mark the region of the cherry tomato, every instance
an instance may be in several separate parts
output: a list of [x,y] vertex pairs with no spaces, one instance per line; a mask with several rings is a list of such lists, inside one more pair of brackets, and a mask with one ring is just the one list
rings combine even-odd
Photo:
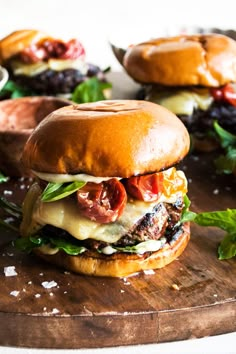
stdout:
[[157,173],[153,174],[134,177],[129,178],[124,182],[127,192],[134,198],[148,202],[156,201],[159,197],[162,192],[163,186],[163,174],[161,173]]
[[67,48],[66,49],[64,53],[60,56],[60,59],[76,59],[82,56],[82,58],[85,54],[85,50],[81,43],[76,39],[71,39],[70,41],[66,43]]
[[217,102],[218,101],[223,101],[227,102],[236,107],[236,93],[232,85],[230,84],[228,84],[220,88],[212,88],[210,92],[211,92],[211,94]]
[[125,189],[121,182],[114,178],[113,179],[97,184],[98,183],[89,182],[83,187],[77,191],[77,196],[78,206],[81,214],[90,219],[97,222],[102,223],[108,223],[116,221],[123,211],[126,205],[127,197]]

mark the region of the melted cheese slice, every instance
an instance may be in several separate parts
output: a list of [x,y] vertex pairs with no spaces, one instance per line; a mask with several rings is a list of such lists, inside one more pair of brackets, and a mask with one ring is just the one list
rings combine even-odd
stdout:
[[69,59],[65,60],[57,59],[50,59],[46,62],[42,62],[42,61],[36,63],[30,64],[25,64],[18,60],[12,60],[11,63],[11,67],[13,71],[14,75],[23,75],[32,77],[41,73],[44,71],[49,70],[60,71],[68,69],[73,69],[80,70],[81,73],[85,75],[88,69],[87,63],[86,63],[80,59],[74,59],[76,60]]
[[188,90],[164,91],[157,91],[153,89],[147,96],[146,99],[161,105],[178,115],[180,114],[189,115],[193,113],[194,109],[198,109],[207,110],[209,106],[210,106],[214,99],[210,94],[208,89]]
[[116,222],[107,224],[100,224],[80,215],[77,206],[76,201],[71,198],[66,198],[53,202],[47,203],[41,202],[41,192],[36,182],[29,190],[25,199],[23,208],[24,212],[24,216],[21,228],[21,232],[23,236],[29,236],[38,229],[47,224],[49,224],[67,231],[74,237],[80,240],[91,238],[97,240],[112,243],[117,241],[136,223],[147,213],[152,211],[153,208],[156,203],[147,203],[140,201],[129,201],[126,206],[124,211],[121,216]]

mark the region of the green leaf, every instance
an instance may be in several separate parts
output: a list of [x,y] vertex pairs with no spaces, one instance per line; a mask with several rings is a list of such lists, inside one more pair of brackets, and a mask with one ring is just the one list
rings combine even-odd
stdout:
[[4,182],[8,181],[9,178],[5,176],[0,172],[0,183],[4,183]]
[[36,236],[31,236],[26,238],[22,237],[19,238],[13,241],[13,245],[18,249],[24,252],[30,253],[34,248],[42,246],[43,244],[47,244],[49,242],[48,239],[41,236],[35,235]]
[[234,135],[230,133],[224,129],[219,125],[217,121],[215,121],[213,125],[216,132],[220,140],[222,148],[226,148],[230,146],[236,145],[236,135]]
[[61,238],[50,238],[50,241],[52,245],[70,255],[77,255],[82,253],[86,251],[86,248],[82,246],[77,245],[66,240]]
[[8,80],[7,82],[0,92],[0,97],[9,96],[11,97],[9,98],[15,98],[34,95],[35,94],[31,92],[20,86],[11,80]]
[[50,182],[44,190],[41,196],[41,200],[44,202],[50,202],[58,200],[66,197],[75,192],[79,189],[83,187],[86,183],[81,181],[74,181],[76,182],[68,183],[56,183]]
[[229,209],[222,211],[206,212],[197,214],[193,221],[198,224],[202,226],[214,226],[226,231],[230,233],[235,233],[236,231],[236,209]]
[[105,100],[106,98],[104,94],[104,90],[112,87],[111,83],[104,82],[100,81],[97,77],[92,77],[77,86],[72,94],[72,101],[78,103],[97,102],[95,101]]
[[197,214],[191,211],[189,211],[189,208],[191,204],[191,202],[186,194],[184,197],[184,207],[182,211],[181,218],[179,222],[176,226],[178,226],[180,224],[191,221],[195,221],[194,220]]
[[235,233],[229,234],[227,234],[221,242],[221,243],[218,249],[219,259],[221,260],[233,258],[235,255],[236,257],[236,231]]
[[231,174],[235,169],[236,171],[236,148],[230,148],[229,146],[228,150],[225,155],[221,155],[214,161],[217,169],[217,172],[220,173]]

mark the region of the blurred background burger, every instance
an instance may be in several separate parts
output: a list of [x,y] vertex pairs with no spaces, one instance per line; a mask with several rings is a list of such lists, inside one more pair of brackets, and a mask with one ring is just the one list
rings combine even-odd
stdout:
[[[8,70],[10,79],[0,93],[0,98],[13,98],[21,96],[40,95],[62,96],[77,102],[82,102],[95,101],[98,99],[105,99],[105,90],[110,88],[111,85],[106,82],[105,73],[98,66],[86,62],[85,57],[85,49],[78,39],[73,38],[67,41],[52,37],[46,33],[38,30],[25,29],[13,32],[0,40],[0,64]],[[80,84],[85,84],[79,89]]]

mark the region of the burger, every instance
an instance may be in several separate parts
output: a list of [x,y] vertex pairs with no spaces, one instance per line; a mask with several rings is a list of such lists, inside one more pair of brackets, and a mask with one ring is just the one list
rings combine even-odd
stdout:
[[0,41],[0,65],[4,66],[9,72],[10,78],[26,95],[54,95],[66,96],[66,98],[71,98],[71,94],[77,86],[84,82],[87,78],[96,77],[100,82],[105,81],[105,76],[103,71],[98,66],[85,62],[85,49],[78,39],[71,39],[68,41],[54,38],[43,32],[38,30],[18,30],[8,35]]
[[224,129],[232,134],[236,134],[236,41],[224,35],[211,33],[211,34],[180,35],[174,37],[158,38],[129,47],[123,56],[122,63],[127,72],[134,80],[142,85],[137,98],[149,100],[162,105],[177,115],[183,122],[192,136],[195,149],[202,151],[209,151],[219,148],[219,143],[212,124],[216,121]]
[[181,223],[181,214],[184,207],[187,190],[187,182],[184,174],[176,165],[182,160],[189,150],[189,135],[183,123],[172,113],[160,106],[150,102],[134,100],[108,100],[99,102],[63,107],[49,114],[35,129],[25,145],[21,162],[35,175],[35,181],[28,191],[23,204],[23,218],[20,228],[21,237],[17,240],[17,246],[28,251],[32,251],[44,260],[68,270],[86,275],[120,277],[146,270],[161,268],[168,264],[181,255],[189,240],[190,232],[188,223]]

